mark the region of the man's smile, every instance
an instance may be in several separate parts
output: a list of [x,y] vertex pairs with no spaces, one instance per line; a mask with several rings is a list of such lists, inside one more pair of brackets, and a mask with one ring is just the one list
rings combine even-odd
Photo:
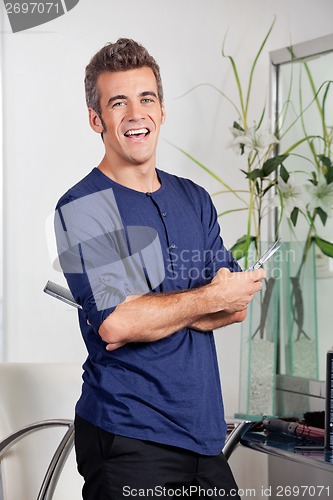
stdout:
[[142,128],[138,129],[131,129],[125,132],[125,137],[129,137],[129,138],[137,140],[138,139],[142,139],[146,137],[147,137],[150,132],[149,129],[145,128]]

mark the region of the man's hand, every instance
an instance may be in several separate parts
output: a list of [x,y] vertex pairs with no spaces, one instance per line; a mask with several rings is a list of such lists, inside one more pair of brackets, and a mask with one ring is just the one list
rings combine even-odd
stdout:
[[[226,268],[221,268],[213,279],[209,286],[210,288],[210,295],[213,295],[212,299],[217,301],[216,306],[218,310],[223,310],[228,313],[232,313],[246,309],[246,308],[253,298],[254,294],[262,289],[262,281],[266,276],[266,272],[262,269],[249,272],[231,272]],[[209,300],[209,296],[207,296],[207,300]]]

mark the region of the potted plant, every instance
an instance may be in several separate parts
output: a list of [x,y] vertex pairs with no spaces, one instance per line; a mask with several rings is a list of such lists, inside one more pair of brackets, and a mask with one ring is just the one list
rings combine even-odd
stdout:
[[[294,239],[302,247],[302,255],[297,272],[289,271],[287,280],[290,291],[290,304],[298,307],[298,313],[293,315],[292,322],[300,326],[302,319],[301,314],[302,300],[300,277],[315,243],[326,256],[333,257],[333,244],[319,236],[316,225],[318,218],[324,224],[330,215],[333,200],[332,129],[325,124],[325,111],[331,82],[326,82],[317,90],[313,84],[313,97],[305,107],[301,101],[301,108],[284,130],[281,126],[291,103],[287,102],[283,109],[283,115],[278,118],[276,130],[272,131],[265,125],[266,105],[254,120],[249,115],[253,81],[256,66],[274,26],[274,20],[256,54],[252,64],[246,89],[242,85],[236,62],[232,56],[226,54],[224,38],[222,56],[230,63],[237,89],[238,101],[234,103],[220,88],[212,87],[229,101],[237,115],[230,129],[232,138],[227,145],[244,158],[244,166],[241,170],[248,188],[238,189],[224,181],[221,174],[214,171],[182,149],[177,148],[222,185],[220,190],[212,195],[216,197],[231,193],[240,203],[239,208],[222,211],[218,216],[223,217],[236,211],[245,211],[246,223],[243,231],[231,248],[236,259],[240,261],[244,269],[255,261],[269,243],[264,222],[267,217],[274,221],[274,232],[273,239],[277,238],[283,221],[287,221]],[[282,253],[268,263],[265,286],[258,300],[253,301],[249,309],[246,321],[242,324],[241,357],[240,416],[258,417],[275,413],[275,383],[279,318],[279,277],[283,277],[285,260]],[[314,167],[312,173],[303,182],[308,198],[304,201],[303,192],[295,178],[305,174],[300,170],[295,171],[287,166],[292,156],[302,157],[297,152],[300,146],[305,144],[309,146]],[[310,106],[317,106],[322,117],[323,133],[314,135],[306,133],[305,114]],[[281,137],[289,132],[295,124],[301,122],[303,127],[303,136],[281,153],[279,147]],[[302,215],[308,226],[308,234],[303,242],[298,241],[296,227]],[[315,141],[325,144],[323,151],[318,153],[315,147]],[[310,83],[311,75],[306,67]],[[300,328],[299,334],[305,336]]]

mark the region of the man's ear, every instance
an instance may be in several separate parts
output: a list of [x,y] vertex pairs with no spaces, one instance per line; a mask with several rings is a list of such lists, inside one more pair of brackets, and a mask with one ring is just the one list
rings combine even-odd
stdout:
[[102,121],[96,111],[89,107],[88,109],[89,117],[89,123],[92,129],[96,132],[100,134],[104,133],[104,129]]
[[165,108],[164,101],[162,101],[161,106],[161,124],[163,124],[165,122],[166,114]]

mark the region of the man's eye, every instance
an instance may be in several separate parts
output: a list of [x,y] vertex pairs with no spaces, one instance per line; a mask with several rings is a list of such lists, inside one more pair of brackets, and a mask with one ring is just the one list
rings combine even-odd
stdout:
[[126,104],[125,101],[117,101],[119,102],[115,102],[112,107],[114,108],[117,107],[124,106]]
[[141,102],[144,103],[149,103],[154,102],[153,99],[149,98],[143,98]]

